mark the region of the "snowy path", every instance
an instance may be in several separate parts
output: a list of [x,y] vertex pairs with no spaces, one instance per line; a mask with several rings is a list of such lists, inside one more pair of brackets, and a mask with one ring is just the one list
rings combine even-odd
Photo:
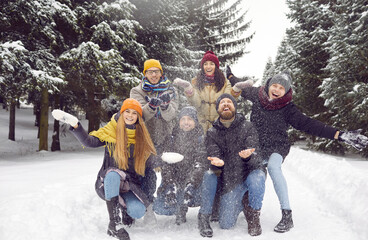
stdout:
[[[113,239],[105,234],[107,223],[107,213],[105,203],[97,197],[94,191],[94,181],[102,160],[102,149],[86,150],[79,152],[41,152],[21,157],[14,161],[0,160],[0,240],[34,239],[36,240]],[[280,220],[281,214],[276,196],[270,178],[267,179],[266,193],[261,218],[263,232],[261,236],[252,238],[246,233],[247,229],[243,213],[239,217],[238,222],[233,230],[221,230],[216,223],[211,224],[214,230],[214,239],[310,239],[319,240],[331,239],[338,240],[359,240],[368,239],[368,206],[368,177],[363,172],[344,161],[337,161],[334,157],[293,148],[284,166],[284,172],[288,181],[295,226],[290,232],[282,234],[273,232],[273,227]],[[199,234],[196,226],[197,222],[196,217],[199,208],[189,209],[187,224],[177,227],[174,223],[174,217],[158,216],[158,222],[156,226],[145,226],[142,220],[138,220],[135,225],[128,229],[132,240],[155,239],[166,240],[203,239]]]

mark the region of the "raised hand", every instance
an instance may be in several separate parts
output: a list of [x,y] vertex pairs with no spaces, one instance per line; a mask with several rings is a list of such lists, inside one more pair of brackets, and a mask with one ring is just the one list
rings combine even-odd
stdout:
[[74,116],[59,109],[56,109],[52,111],[52,115],[54,118],[55,119],[61,122],[69,124],[73,127],[77,127],[78,125],[78,119]]
[[166,110],[168,107],[172,98],[174,98],[174,94],[171,92],[167,91],[165,92],[161,95],[159,97],[162,101],[161,108],[162,110]]
[[352,146],[358,150],[361,151],[368,145],[368,137],[365,136],[361,134],[362,129],[359,129],[357,130],[345,132],[340,132],[338,139],[341,141],[342,141],[347,144]]
[[239,156],[243,158],[247,158],[252,155],[252,154],[255,150],[255,148],[253,148],[249,149],[243,150],[239,152]]
[[184,80],[179,78],[175,78],[173,82],[174,85],[181,87],[185,89],[190,88],[192,88],[192,86],[190,82]]
[[233,90],[236,92],[240,92],[240,91],[245,89],[245,88],[253,86],[254,82],[253,81],[249,79],[250,80],[248,80],[241,82],[236,83],[233,87]]
[[224,165],[224,161],[216,157],[208,157],[207,159],[211,161],[211,164],[218,167],[222,167]]
[[155,110],[162,104],[162,100],[161,99],[157,97],[153,97],[151,98],[147,96],[145,96],[146,101],[149,103],[149,107],[153,110]]
[[226,78],[229,79],[233,76],[233,74],[230,67],[227,65],[226,68],[225,73],[226,71]]

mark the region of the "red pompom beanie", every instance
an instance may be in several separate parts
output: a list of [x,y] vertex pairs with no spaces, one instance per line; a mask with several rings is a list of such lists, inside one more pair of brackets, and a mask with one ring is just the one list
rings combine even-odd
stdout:
[[140,103],[136,100],[132,98],[129,98],[124,101],[120,110],[120,114],[121,114],[127,109],[132,109],[138,112],[142,118],[142,107]]
[[200,65],[202,69],[204,63],[207,61],[211,61],[215,63],[216,67],[219,68],[219,61],[216,55],[211,51],[207,51],[204,55],[202,59]]

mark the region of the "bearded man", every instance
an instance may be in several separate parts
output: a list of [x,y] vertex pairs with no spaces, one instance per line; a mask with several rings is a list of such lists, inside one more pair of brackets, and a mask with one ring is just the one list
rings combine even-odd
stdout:
[[[265,176],[266,172],[260,152],[257,132],[251,122],[247,121],[242,114],[236,113],[237,107],[236,100],[229,94],[223,94],[216,100],[216,109],[220,117],[214,122],[213,127],[208,130],[206,139],[207,155],[211,163],[210,170],[205,173],[202,184],[202,201],[198,216],[198,225],[200,233],[203,237],[212,237],[213,233],[210,223],[210,218],[211,214],[217,187],[219,184],[220,197],[219,222],[221,229],[228,229],[235,226],[239,213],[243,210],[245,214],[248,225],[248,233],[253,236],[260,235],[262,231],[259,217],[265,190]],[[247,191],[249,204],[245,208],[241,201]]]

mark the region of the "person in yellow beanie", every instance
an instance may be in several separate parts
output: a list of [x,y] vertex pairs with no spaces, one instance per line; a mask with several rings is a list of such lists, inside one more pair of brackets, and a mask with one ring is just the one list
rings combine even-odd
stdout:
[[153,172],[153,169],[161,166],[161,160],[156,156],[156,151],[144,121],[142,117],[143,113],[141,104],[136,99],[128,98],[123,103],[119,112],[113,115],[110,121],[103,127],[88,134],[76,117],[60,110],[55,110],[51,113],[55,119],[71,125],[70,129],[74,136],[86,147],[94,148],[104,146],[105,152],[103,162],[98,174],[95,186],[98,196],[105,200],[109,216],[109,222],[107,232],[109,235],[122,240],[130,240],[129,235],[125,228],[120,226],[121,223],[130,226],[137,219],[141,218],[145,215],[147,208],[150,204],[149,195],[145,189],[147,171]]
[[131,89],[130,94],[130,98],[136,99],[142,105],[143,113],[143,118],[144,118],[149,132],[159,155],[161,152],[161,145],[169,134],[170,135],[175,123],[178,110],[178,106],[177,91],[172,85],[171,81],[165,76],[160,61],[153,59],[149,59],[144,62],[143,77],[139,85]]
[[[167,137],[171,135],[173,129],[176,123],[176,118],[178,110],[178,97],[177,90],[173,87],[171,82],[164,74],[160,61],[153,59],[149,59],[144,62],[143,74],[144,74],[140,83],[130,91],[130,98],[136,99],[142,106],[143,117],[152,140],[154,144],[158,155],[161,155],[164,147],[164,142]],[[147,188],[150,193],[149,199],[153,204],[154,197],[153,195],[156,190],[156,183],[157,177],[155,173],[150,172],[147,178]],[[152,208],[152,203],[148,209],[144,219],[145,223],[155,222],[156,218]]]

